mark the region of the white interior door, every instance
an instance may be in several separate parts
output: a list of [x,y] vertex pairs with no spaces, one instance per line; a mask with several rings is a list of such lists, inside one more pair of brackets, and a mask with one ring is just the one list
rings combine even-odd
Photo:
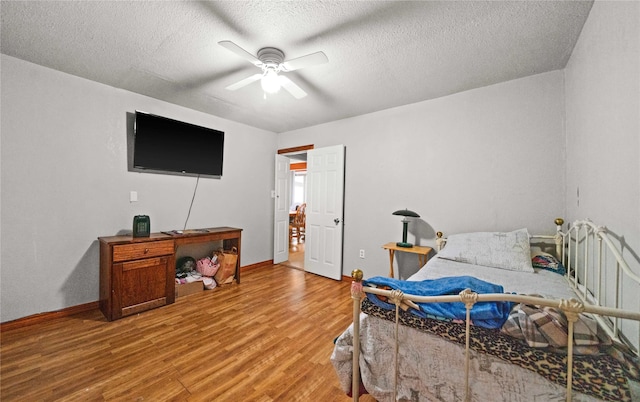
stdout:
[[289,260],[289,215],[291,191],[290,188],[290,158],[277,154],[275,160],[275,191],[274,214],[274,246],[273,259],[274,263],[278,263]]
[[305,237],[305,271],[324,276],[332,279],[341,280],[342,273],[344,185],[344,144],[330,147],[311,150],[307,152],[307,199]]

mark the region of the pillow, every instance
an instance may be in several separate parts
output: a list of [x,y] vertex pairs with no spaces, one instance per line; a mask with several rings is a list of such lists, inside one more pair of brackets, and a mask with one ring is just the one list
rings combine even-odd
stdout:
[[466,263],[522,272],[534,272],[531,259],[528,229],[521,229],[507,233],[497,232],[481,232],[452,235],[448,237],[444,248],[436,255],[440,258]]
[[565,267],[559,262],[557,258],[550,254],[540,251],[532,254],[532,266],[535,268],[539,268],[551,271],[557,273],[561,275],[565,275],[566,271]]

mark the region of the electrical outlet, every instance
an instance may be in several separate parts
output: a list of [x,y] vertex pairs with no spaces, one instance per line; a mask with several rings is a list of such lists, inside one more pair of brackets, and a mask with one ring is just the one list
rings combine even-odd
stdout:
[[359,252],[359,257],[363,259],[365,258],[365,250],[363,249],[362,248]]

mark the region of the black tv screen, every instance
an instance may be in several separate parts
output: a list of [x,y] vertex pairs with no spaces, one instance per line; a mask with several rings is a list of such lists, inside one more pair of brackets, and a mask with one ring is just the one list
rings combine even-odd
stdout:
[[197,175],[217,177],[221,177],[223,169],[224,132],[179,121],[139,111],[136,110],[134,130],[134,149],[133,166],[134,170],[161,173],[180,174],[193,176]]

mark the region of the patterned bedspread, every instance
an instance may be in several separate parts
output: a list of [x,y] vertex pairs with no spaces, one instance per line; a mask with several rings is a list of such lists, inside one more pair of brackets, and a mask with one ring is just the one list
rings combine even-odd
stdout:
[[[557,324],[562,322],[562,315],[552,309],[537,309],[532,306],[518,305],[513,309],[509,319],[502,330],[489,329],[476,326],[471,327],[470,347],[475,351],[490,355],[534,372],[559,385],[566,386],[566,354],[563,349],[566,345],[566,327]],[[576,327],[578,334],[578,344],[586,345],[586,348],[577,348],[578,355],[574,354],[573,390],[607,401],[631,401],[632,397],[629,389],[628,378],[636,381],[640,380],[637,363],[628,358],[608,337],[598,334],[597,328],[586,315]],[[403,325],[436,335],[441,338],[464,345],[465,341],[465,327],[464,323],[428,318],[424,319],[400,310],[400,321]],[[362,311],[371,316],[395,322],[395,311],[383,309],[366,299],[362,303]]]

